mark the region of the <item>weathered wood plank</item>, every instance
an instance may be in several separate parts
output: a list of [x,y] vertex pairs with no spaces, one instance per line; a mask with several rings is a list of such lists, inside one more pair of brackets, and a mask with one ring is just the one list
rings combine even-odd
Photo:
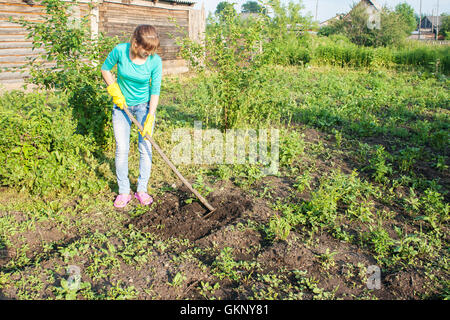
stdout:
[[22,78],[28,76],[31,74],[27,71],[23,72],[1,72],[0,75],[0,80],[5,80],[20,79],[24,79]]
[[117,13],[130,14],[139,13],[139,15],[148,15],[156,19],[161,18],[166,18],[170,17],[178,19],[189,19],[189,15],[188,10],[170,10],[159,8],[148,8],[130,5],[119,5],[115,4],[113,5],[108,3],[104,3],[103,11],[109,14],[107,15]]
[[32,42],[30,41],[11,41],[13,42],[7,41],[9,42],[0,42],[0,49],[17,48],[31,48],[32,46]]
[[176,59],[170,59],[172,60],[167,60],[163,61],[163,75],[183,73],[189,71],[189,70],[185,61],[186,60]]
[[34,49],[34,50],[30,48],[18,48],[14,49],[0,49],[0,56],[7,56],[11,55],[20,56],[24,55],[35,54],[45,52],[45,50],[43,49]]
[[23,17],[25,21],[32,21],[43,22],[44,20],[40,14],[32,15],[25,15],[22,13],[18,12],[20,13],[1,12],[0,10],[0,19],[4,21],[9,21],[10,17],[14,19],[19,19]]
[[[167,20],[167,21],[151,19],[144,17],[146,16],[140,17],[135,16],[133,17],[122,17],[108,16],[104,19],[104,23],[108,23],[123,24],[129,25],[131,24],[136,26],[142,24],[150,24],[155,26],[156,27],[173,27],[175,30],[175,24],[172,22]],[[188,27],[187,21],[184,23],[180,23],[179,25],[186,28]]]
[[144,18],[148,20],[166,22],[171,22],[172,19],[176,20],[177,22],[187,24],[188,20],[189,20],[187,16],[177,17],[172,17],[169,15],[156,15],[152,13],[154,12],[149,12],[143,11],[145,12],[131,11],[124,11],[118,10],[116,11],[106,11],[105,13],[105,17],[108,18],[112,17],[117,18],[122,18],[124,19],[132,17],[139,18]]
[[37,54],[31,55],[33,54],[28,54],[30,55],[12,55],[0,56],[0,63],[13,63],[15,62],[20,63],[24,63],[28,61],[27,57],[28,58],[33,58],[37,56]]
[[[26,5],[22,0],[0,0],[0,3],[11,3],[17,5],[21,4],[25,4]],[[36,1],[36,4],[39,4],[39,1]]]
[[1,20],[0,18],[0,28],[19,28],[23,29],[23,27],[17,23],[6,21],[8,20]]
[[181,15],[185,14],[190,10],[187,8],[179,7],[174,10],[170,8],[167,8],[155,6],[147,7],[134,4],[126,5],[125,5],[121,3],[115,3],[108,1],[104,1],[103,4],[106,8],[139,8],[140,11],[148,10],[160,13],[162,13],[175,16],[177,15]]
[[24,5],[14,4],[4,3],[0,3],[0,11],[3,12],[19,12],[25,14],[40,14],[44,13],[46,7],[42,6],[32,6],[26,5],[24,2]]
[[26,41],[27,34],[19,34],[15,33],[7,34],[2,34],[1,29],[0,30],[0,42],[11,41]]
[[[26,63],[24,62],[0,62],[0,68],[11,68],[22,67],[26,65]],[[41,60],[37,62],[44,62],[43,65],[47,67],[52,67],[56,65],[55,63],[45,62],[42,60]],[[13,71],[15,70],[11,70],[9,71]]]

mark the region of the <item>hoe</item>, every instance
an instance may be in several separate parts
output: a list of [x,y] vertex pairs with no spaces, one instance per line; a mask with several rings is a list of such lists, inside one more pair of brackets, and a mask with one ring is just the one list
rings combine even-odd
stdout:
[[[172,170],[183,183],[200,201],[210,212],[203,217],[205,218],[211,215],[216,209],[208,203],[208,201],[196,190],[192,186],[181,174],[172,163],[153,139],[148,133],[144,138],[150,141],[150,142],[165,162]],[[129,111],[125,105],[124,111],[131,120],[138,128],[142,133],[143,129],[139,122],[135,119]]]

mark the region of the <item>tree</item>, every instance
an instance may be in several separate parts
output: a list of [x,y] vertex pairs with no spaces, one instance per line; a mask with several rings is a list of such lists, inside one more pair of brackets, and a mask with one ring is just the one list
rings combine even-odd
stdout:
[[242,13],[260,13],[264,11],[264,8],[256,1],[248,1],[242,5],[241,10]]
[[410,5],[405,2],[406,3],[401,3],[396,6],[395,8],[395,12],[400,15],[401,19],[405,22],[405,24],[407,27],[406,31],[410,33],[415,30],[416,30],[417,26],[418,23],[417,23],[414,10]]
[[367,46],[372,46],[376,47],[380,46],[397,45],[409,35],[411,26],[407,24],[407,22],[402,14],[392,11],[385,7],[379,13],[379,18],[380,20],[379,27],[371,28],[368,27],[369,16],[364,6],[355,5],[346,17],[332,22],[329,26],[322,34],[326,32],[329,34],[343,34],[352,42],[358,45]]
[[450,38],[450,15],[444,14],[443,13],[442,23],[439,30],[439,34],[444,36],[446,40]]
[[402,43],[411,33],[410,28],[407,23],[402,16],[395,12],[386,9],[382,11],[381,18],[381,28],[376,34],[374,45],[379,46],[398,45]]
[[229,8],[235,11],[233,4],[226,1],[223,1],[219,3],[218,4],[216,7],[216,12],[215,10],[216,15],[220,15],[223,11],[225,8]]
[[375,37],[375,29],[369,29],[368,24],[369,16],[366,11],[365,7],[361,5],[355,5],[348,14],[345,18],[338,19],[332,22],[328,27],[327,32],[332,33],[342,34],[349,38],[350,41],[358,45],[369,46],[373,46]]
[[300,33],[303,33],[307,30],[311,29],[313,25],[311,16],[303,16],[301,11],[305,8],[301,1],[297,2],[291,0],[287,3],[283,4],[280,0],[267,0],[267,6],[272,13],[273,17],[268,27],[269,34],[273,37],[280,39],[285,38],[292,35],[296,36]]

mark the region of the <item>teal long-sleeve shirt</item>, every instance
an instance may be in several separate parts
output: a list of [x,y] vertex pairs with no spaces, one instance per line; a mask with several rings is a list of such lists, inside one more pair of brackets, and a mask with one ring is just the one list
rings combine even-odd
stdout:
[[162,74],[162,60],[156,53],[150,56],[148,56],[144,64],[136,64],[131,61],[130,54],[130,43],[121,43],[116,46],[109,54],[101,68],[103,70],[110,70],[117,64],[118,68],[117,81],[128,106],[132,106],[150,101],[150,95],[159,95],[161,86]]

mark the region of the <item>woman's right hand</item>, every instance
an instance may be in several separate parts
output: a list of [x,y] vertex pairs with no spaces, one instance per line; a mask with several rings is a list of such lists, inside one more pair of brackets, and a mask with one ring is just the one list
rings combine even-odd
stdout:
[[124,96],[123,95],[117,82],[115,82],[106,87],[109,94],[113,97],[113,101],[115,105],[116,105],[121,109],[123,109],[126,104],[126,101]]

